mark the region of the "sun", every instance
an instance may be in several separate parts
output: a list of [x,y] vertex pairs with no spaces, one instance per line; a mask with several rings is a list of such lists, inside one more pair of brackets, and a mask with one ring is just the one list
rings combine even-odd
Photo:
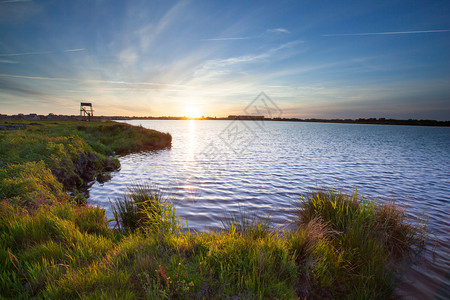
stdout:
[[193,106],[188,106],[190,107],[186,107],[184,111],[184,116],[191,119],[197,118],[201,118],[201,114],[197,107]]

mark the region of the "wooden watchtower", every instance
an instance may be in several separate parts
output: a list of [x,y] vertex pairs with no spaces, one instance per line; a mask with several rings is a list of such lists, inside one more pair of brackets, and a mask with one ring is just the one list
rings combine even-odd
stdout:
[[80,110],[80,117],[85,120],[90,121],[91,117],[93,117],[93,112],[92,103],[82,102],[81,101]]

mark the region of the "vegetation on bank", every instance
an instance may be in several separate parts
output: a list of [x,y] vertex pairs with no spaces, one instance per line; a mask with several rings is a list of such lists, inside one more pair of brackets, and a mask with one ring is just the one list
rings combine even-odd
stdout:
[[[1,132],[2,166],[0,212],[0,297],[15,299],[28,298],[63,299],[79,298],[106,299],[225,299],[375,299],[386,298],[393,289],[400,267],[422,249],[426,235],[426,223],[408,221],[403,211],[393,204],[384,204],[366,200],[355,192],[352,196],[330,191],[314,193],[300,201],[296,223],[292,230],[281,231],[271,227],[269,220],[245,213],[229,218],[219,232],[192,232],[175,215],[175,209],[170,199],[159,191],[145,186],[133,186],[127,194],[111,203],[118,226],[110,231],[103,209],[78,204],[66,194],[63,185],[51,168],[63,161],[90,152],[102,159],[108,159],[107,153],[120,149],[106,137],[112,132],[119,135],[123,131],[112,128],[118,123],[78,124],[68,123],[64,126],[28,125],[17,131]],[[23,155],[22,159],[10,160],[13,146]],[[105,129],[95,131],[94,127],[105,125]],[[33,139],[29,142],[23,135]],[[19,137],[15,145],[14,136]]]
[[5,200],[0,203],[0,288],[3,298],[18,298],[43,297],[49,299],[85,298],[156,299],[225,299],[229,298],[260,299],[385,299],[393,289],[397,269],[409,257],[421,249],[425,236],[425,224],[410,224],[403,212],[391,204],[376,204],[357,197],[356,193],[351,196],[331,192],[313,194],[302,202],[298,212],[298,221],[294,229],[289,231],[276,231],[266,221],[253,216],[231,218],[222,231],[199,233],[181,229],[181,220],[176,218],[173,205],[157,191],[139,186],[115,202],[116,214],[121,229],[108,230],[103,209],[66,202],[42,206],[31,212]]
[[142,150],[163,148],[171,145],[171,135],[122,123],[111,122],[86,122],[57,120],[59,121],[12,122],[4,121],[0,123],[0,179],[0,198],[15,199],[25,205],[35,204],[36,200],[51,202],[65,197],[65,191],[70,191],[76,195],[85,189],[86,185],[94,180],[104,181],[107,177],[107,173],[117,169],[120,165],[119,160],[112,155]]

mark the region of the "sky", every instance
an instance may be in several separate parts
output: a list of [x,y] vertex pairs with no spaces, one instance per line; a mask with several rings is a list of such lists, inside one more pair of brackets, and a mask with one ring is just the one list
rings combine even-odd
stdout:
[[450,120],[450,0],[406,1],[344,1],[232,1],[183,1],[133,1],[80,0],[74,1],[0,0],[0,114],[30,113],[45,114],[51,113],[73,115],[79,114],[80,102],[92,102],[96,115],[119,116],[223,116],[246,113],[246,108],[263,92],[278,109],[281,117],[316,118],[377,118]]

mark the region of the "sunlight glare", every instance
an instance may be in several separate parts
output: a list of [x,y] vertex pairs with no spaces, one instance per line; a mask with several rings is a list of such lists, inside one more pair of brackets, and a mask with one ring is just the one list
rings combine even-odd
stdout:
[[186,107],[184,115],[188,118],[201,118],[201,114],[199,110],[196,107],[192,106],[188,106],[190,107]]

